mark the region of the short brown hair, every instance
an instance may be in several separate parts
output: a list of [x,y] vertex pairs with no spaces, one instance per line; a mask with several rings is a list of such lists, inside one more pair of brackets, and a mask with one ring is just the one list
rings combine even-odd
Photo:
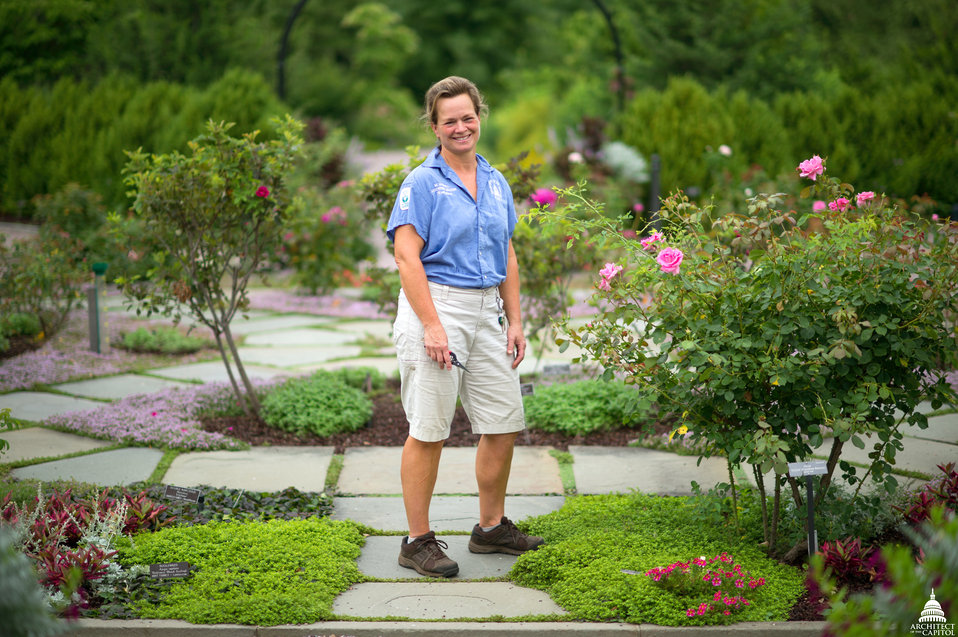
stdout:
[[439,99],[455,97],[464,94],[469,95],[478,116],[485,117],[488,113],[488,107],[484,101],[482,96],[475,84],[466,78],[455,76],[449,76],[433,84],[426,93],[425,98],[423,119],[432,124],[438,124],[438,116],[436,105]]

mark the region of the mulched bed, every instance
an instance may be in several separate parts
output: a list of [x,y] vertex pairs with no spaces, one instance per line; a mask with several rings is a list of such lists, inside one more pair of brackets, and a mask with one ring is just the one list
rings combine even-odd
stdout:
[[[409,430],[406,417],[400,401],[398,381],[389,379],[386,390],[373,395],[373,415],[369,423],[359,431],[323,437],[313,435],[299,436],[269,427],[257,419],[248,417],[222,418],[209,418],[202,421],[204,430],[223,434],[249,443],[255,446],[335,446],[335,453],[342,454],[349,447],[374,446],[403,446]],[[571,445],[624,446],[638,438],[641,431],[634,429],[619,429],[611,431],[594,433],[582,436],[572,436],[529,429],[518,436],[517,445],[528,446],[551,446],[566,452]],[[450,437],[444,446],[459,447],[475,446],[479,437],[471,432],[469,422],[461,406],[457,408]],[[669,433],[670,425],[666,422],[655,424],[655,433]]]

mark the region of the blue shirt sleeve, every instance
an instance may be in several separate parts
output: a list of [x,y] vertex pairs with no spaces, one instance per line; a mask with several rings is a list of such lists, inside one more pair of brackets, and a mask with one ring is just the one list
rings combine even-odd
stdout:
[[404,225],[412,225],[424,242],[428,242],[432,211],[431,197],[419,177],[420,170],[417,166],[406,178],[401,186],[392,210],[387,226],[387,235],[390,241],[395,241],[395,232],[398,227]]

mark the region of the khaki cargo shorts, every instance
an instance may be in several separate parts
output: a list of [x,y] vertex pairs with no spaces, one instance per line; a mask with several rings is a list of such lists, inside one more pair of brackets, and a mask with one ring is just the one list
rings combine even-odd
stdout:
[[400,367],[402,403],[409,423],[411,437],[426,442],[442,441],[449,437],[457,402],[460,397],[474,434],[493,434],[519,432],[525,429],[524,411],[520,391],[518,370],[512,368],[513,359],[508,355],[506,329],[499,321],[501,314],[498,288],[476,289],[455,288],[430,282],[429,286],[435,307],[447,336],[450,349],[470,373],[454,366],[450,371],[441,367],[427,355],[424,345],[424,328],[402,291],[399,296],[398,311],[393,332]]

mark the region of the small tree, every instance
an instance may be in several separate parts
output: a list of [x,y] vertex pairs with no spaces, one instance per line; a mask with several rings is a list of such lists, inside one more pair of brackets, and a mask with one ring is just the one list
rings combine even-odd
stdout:
[[[140,150],[128,153],[130,160],[123,173],[134,198],[133,210],[150,230],[150,240],[161,247],[148,256],[153,261],[147,277],[116,280],[130,299],[149,314],[156,312],[173,317],[178,322],[184,312],[212,330],[235,393],[247,414],[258,414],[260,406],[240,358],[229,326],[234,316],[248,307],[247,283],[252,275],[265,267],[268,255],[274,252],[279,244],[289,202],[284,181],[302,145],[300,123],[289,116],[277,123],[278,139],[264,142],[256,141],[257,131],[236,139],[228,134],[231,124],[208,122],[208,132],[189,143],[190,156],[179,153],[149,156]],[[115,214],[110,219],[118,229],[122,220]],[[135,244],[137,237],[128,237]]]
[[[761,194],[749,201],[747,214],[726,213],[713,223],[714,214],[678,194],[666,200],[660,213],[664,230],[641,240],[623,238],[612,223],[596,214],[579,224],[582,229],[602,230],[622,247],[600,273],[599,296],[608,303],[596,319],[581,330],[570,330],[572,340],[605,365],[609,376],[617,371],[649,391],[643,399],[681,416],[681,430],[706,442],[710,451],[727,455],[734,500],[733,464],[750,464],[762,497],[765,534],[771,550],[775,548],[781,488],[789,488],[798,506],[804,505],[797,481],[787,475],[787,462],[805,461],[817,452],[827,456],[827,472],[816,495],[816,505],[824,497],[837,468],[849,484],[863,484],[854,466],[839,458],[846,442],[865,449],[865,437],[875,433],[868,475],[892,492],[897,484],[890,471],[901,444],[903,424],[927,427],[927,418],[916,410],[924,399],[936,407],[956,397],[937,369],[955,362],[958,351],[953,322],[958,303],[958,224],[930,226],[868,191],[854,196],[850,185],[822,177],[803,193],[831,203],[820,213],[823,233],[809,233],[791,211],[781,211],[782,196]],[[772,471],[774,502],[771,513],[765,509],[766,477]],[[580,197],[581,207],[594,208],[592,203]]]

